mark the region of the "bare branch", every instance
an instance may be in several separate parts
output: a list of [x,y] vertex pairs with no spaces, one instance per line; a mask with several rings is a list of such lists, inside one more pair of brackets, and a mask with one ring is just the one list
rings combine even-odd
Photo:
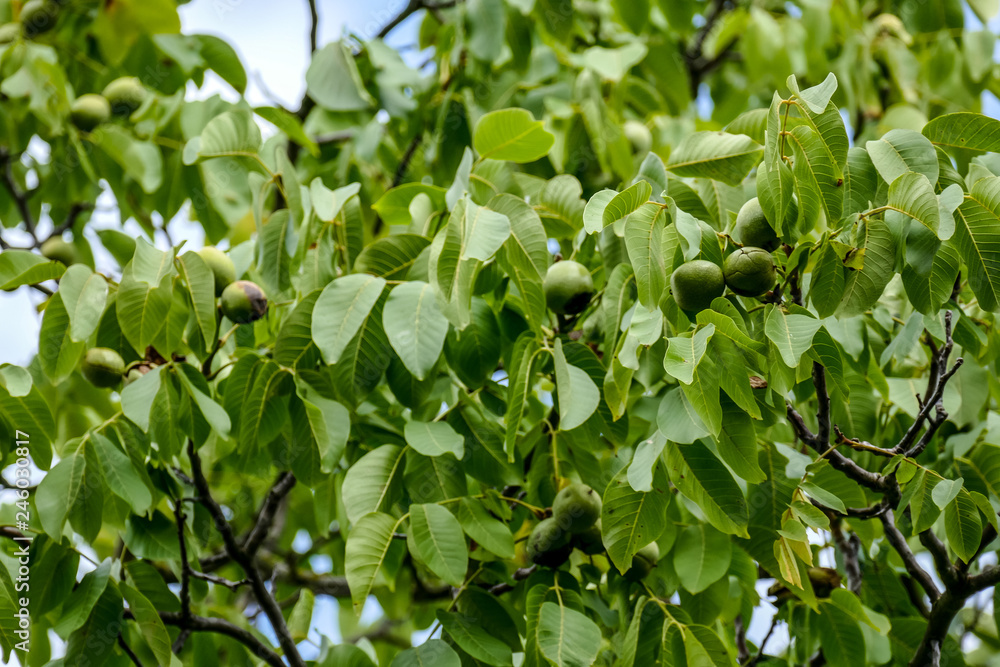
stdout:
[[310,39],[310,52],[313,53],[317,50],[318,42],[318,30],[319,20],[316,0],[308,0],[310,15],[310,29],[309,33]]
[[921,567],[912,551],[907,544],[905,538],[897,527],[892,510],[888,510],[880,516],[886,537],[890,544],[897,552],[903,561],[907,571],[926,593],[933,604],[937,601],[941,594],[930,575]]
[[282,501],[296,483],[295,477],[290,472],[283,472],[278,477],[266,496],[253,526],[243,542],[243,548],[250,557],[256,554],[260,546],[266,538]]
[[947,588],[954,587],[959,583],[960,575],[957,569],[950,559],[946,546],[936,535],[931,528],[919,534],[919,539],[922,545],[929,551],[933,558],[936,570]]
[[831,520],[831,532],[835,542],[842,555],[844,563],[844,569],[847,575],[848,589],[855,594],[860,594],[862,582],[862,575],[859,560],[860,540],[853,531],[849,536],[844,534],[839,517]]
[[[943,393],[947,382],[961,366],[964,360],[960,358],[956,360],[952,368],[948,370],[948,363],[953,347],[952,329],[953,311],[946,311],[944,318],[945,343],[942,347],[938,348],[928,334],[926,342],[931,351],[931,362],[927,388],[923,397],[920,409],[914,421],[897,444],[892,450],[894,454],[904,454],[909,457],[918,456],[927,446],[937,430],[948,417],[943,404]],[[921,439],[913,445],[925,424],[929,427]],[[931,417],[932,409],[935,414]]]
[[[246,646],[254,655],[273,667],[287,667],[280,656],[249,631],[221,618],[210,618],[195,616],[186,621],[177,612],[160,612],[160,618],[165,624],[193,631],[206,631],[221,634],[232,638]],[[294,664],[292,656],[288,656],[290,661]]]
[[188,441],[188,453],[192,468],[192,477],[200,502],[209,511],[222,538],[229,557],[243,568],[249,581],[255,597],[270,622],[287,659],[292,667],[305,667],[305,664],[290,633],[280,608],[264,581],[256,567],[253,556],[240,545],[221,507],[213,498],[202,468],[201,460],[192,440]]
[[28,204],[29,194],[21,190],[13,172],[13,162],[14,156],[5,148],[0,148],[0,164],[2,164],[2,182],[13,199],[28,232],[37,246],[36,226]]
[[138,657],[128,645],[123,636],[120,633],[117,638],[117,642],[119,646],[136,667],[143,667],[142,663]]

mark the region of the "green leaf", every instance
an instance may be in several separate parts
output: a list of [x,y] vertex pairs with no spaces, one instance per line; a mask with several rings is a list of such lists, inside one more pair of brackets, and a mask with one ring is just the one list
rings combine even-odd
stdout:
[[945,528],[949,546],[962,561],[968,563],[978,551],[982,537],[982,524],[978,508],[971,496],[965,489],[960,489],[954,501],[948,504],[944,510],[945,518]]
[[405,424],[404,431],[406,441],[408,445],[421,454],[432,457],[450,453],[460,460],[464,457],[465,450],[463,438],[446,422],[420,422],[410,421]]
[[68,664],[105,664],[114,652],[115,643],[108,638],[109,628],[123,628],[123,600],[115,582],[109,582],[86,622],[68,638],[64,660]]
[[690,444],[703,437],[708,436],[709,432],[701,418],[691,405],[684,392],[679,388],[669,389],[662,399],[658,410],[657,423],[660,430],[670,441],[682,444]]
[[427,282],[413,281],[396,286],[389,294],[383,313],[383,326],[390,343],[407,369],[419,380],[424,380],[434,368],[441,354],[448,330],[448,323],[438,308],[433,288]]
[[997,238],[997,230],[1000,223],[1000,178],[990,177],[977,181],[956,212],[956,227],[954,239],[958,250],[968,268],[968,280],[981,308],[987,311],[996,311],[1000,306],[1000,245]]
[[975,151],[1000,152],[1000,121],[978,113],[966,112],[957,112],[936,117],[926,124],[921,131],[924,136],[934,144],[948,148],[955,148]]
[[[595,232],[628,216],[648,202],[653,189],[646,180],[640,180],[616,195],[608,201],[604,208],[602,216],[602,226]],[[585,219],[585,226],[587,212],[585,207],[584,215]],[[648,218],[654,218],[651,213]],[[657,205],[656,209],[661,209]]]
[[722,132],[696,132],[684,138],[671,152],[666,167],[678,175],[684,177],[703,177],[721,181],[726,184],[738,186],[762,157],[763,147],[745,135],[735,135]]
[[317,446],[322,473],[332,473],[344,453],[350,432],[351,423],[349,410],[341,404],[323,396],[313,388],[302,380],[300,376],[296,376],[295,381],[297,394],[304,404],[310,429]]
[[812,279],[810,285],[809,297],[820,318],[830,317],[836,310],[843,298],[846,280],[843,262],[832,245],[828,242],[824,242],[816,252],[815,266],[812,271]]
[[39,331],[39,351],[38,355],[42,370],[56,384],[67,378],[75,369],[80,358],[86,348],[85,342],[72,340],[69,314],[63,303],[61,294],[57,292],[48,302]]
[[[185,163],[190,164],[196,161],[219,157],[255,157],[261,146],[261,133],[250,112],[243,110],[226,111],[212,119],[203,129],[199,138],[192,140],[184,150]],[[189,154],[195,153],[193,160]]]
[[281,209],[276,211],[267,218],[258,235],[256,265],[263,281],[265,289],[272,294],[286,291],[291,285],[290,275],[292,259],[297,242],[294,226],[295,222],[288,209]]
[[445,641],[438,639],[429,639],[421,645],[401,651],[393,659],[390,667],[461,667],[461,660],[457,653]]
[[491,516],[484,507],[481,501],[471,498],[462,498],[458,506],[457,516],[466,534],[480,546],[503,559],[513,558],[515,553],[514,539],[507,525]]
[[163,158],[159,148],[152,142],[139,140],[131,133],[115,125],[103,124],[99,132],[90,133],[90,140],[121,167],[127,176],[139,184],[144,192],[152,194],[162,187],[163,179]]
[[0,290],[11,291],[22,285],[35,284],[58,278],[65,272],[66,268],[61,262],[48,260],[37,254],[24,250],[7,249],[0,253]]
[[673,561],[675,571],[679,577],[682,586],[691,593],[698,593],[706,589],[725,575],[728,571],[732,555],[732,543],[728,536],[703,523],[695,523],[682,531],[678,536],[673,549]]
[[668,347],[663,361],[665,372],[684,384],[691,384],[694,379],[695,370],[707,350],[709,340],[715,332],[715,325],[709,324],[706,326],[697,328],[692,336],[686,336],[667,338]]
[[336,363],[353,338],[359,331],[378,300],[386,284],[385,279],[368,275],[356,274],[336,279],[325,288],[319,297],[313,310],[312,325],[313,339],[328,364]]
[[403,471],[402,466],[404,449],[393,445],[383,445],[374,448],[351,466],[345,475],[342,492],[342,499],[348,519],[356,523],[365,515],[374,512],[384,512],[389,511],[400,490],[399,482]]
[[820,602],[821,613],[816,617],[818,633],[824,647],[824,656],[832,667],[849,667],[866,663],[865,638],[857,621],[846,612],[834,604],[825,600]]
[[492,159],[524,163],[532,162],[546,156],[554,143],[555,137],[543,127],[543,121],[536,121],[528,110],[515,108],[510,108],[490,112],[481,117],[476,126],[473,138],[473,146],[482,159]]
[[130,458],[107,438],[93,431],[89,436],[90,444],[87,448],[87,453],[93,455],[93,459],[102,473],[110,491],[127,502],[136,514],[144,514],[152,505],[152,496],[149,489],[136,471]]
[[314,607],[315,597],[311,591],[307,588],[303,588],[299,596],[298,600],[293,607],[287,623],[289,632],[294,640],[298,642],[305,640],[308,636],[310,630]]
[[651,492],[655,468],[666,442],[666,437],[661,431],[656,431],[653,436],[637,444],[632,460],[628,468],[627,478],[631,487],[635,490],[641,492]]
[[737,475],[751,483],[760,483],[765,481],[766,477],[758,462],[758,451],[755,428],[753,419],[724,393],[721,398],[722,416],[722,425],[717,444],[717,450],[720,457]]
[[430,244],[430,239],[414,234],[396,234],[375,241],[363,249],[355,261],[354,270],[358,273],[366,273],[384,278],[388,280],[404,280],[423,250]]
[[124,543],[136,557],[152,560],[181,560],[180,548],[176,524],[159,511],[154,511],[149,519],[141,516],[134,515],[129,518],[127,531],[123,538]]
[[438,609],[436,615],[443,628],[459,647],[476,660],[495,667],[513,667],[511,648],[484,628],[462,615]]
[[600,232],[605,226],[604,218],[607,208],[612,201],[624,194],[608,189],[604,189],[591,196],[586,205],[583,216],[584,228],[588,234]]
[[61,540],[62,530],[71,507],[77,502],[81,495],[88,492],[83,486],[84,474],[86,463],[83,454],[72,454],[61,459],[45,476],[39,484],[34,499],[39,521],[43,530],[56,541]]
[[600,401],[600,391],[586,371],[567,363],[563,350],[561,339],[557,339],[554,348],[554,362],[559,405],[559,429],[565,431],[572,430],[587,421],[597,408]]
[[374,100],[365,88],[353,56],[347,43],[343,41],[333,41],[314,53],[306,74],[307,94],[320,106],[333,111],[359,111],[373,106]]
[[601,646],[601,630],[587,615],[561,604],[545,601],[541,606],[537,630],[537,639],[538,647],[551,664],[557,667],[588,667],[594,664]]
[[320,360],[320,354],[318,348],[312,338],[312,320],[316,302],[321,294],[321,290],[314,290],[305,296],[295,307],[282,326],[275,343],[274,354],[274,360],[281,365],[293,368],[311,368],[316,366]]
[[[625,242],[635,274],[639,300],[642,304],[651,309],[657,306],[666,288],[667,278],[665,259],[663,249],[663,237],[667,215],[663,207],[653,203],[644,204],[636,211],[627,217],[625,224]],[[635,185],[645,184],[644,180]]]
[[123,334],[134,349],[144,351],[163,327],[169,313],[173,296],[173,278],[175,274],[172,252],[162,252],[143,240],[136,243],[136,250],[132,260],[124,269],[115,303],[117,318]]
[[393,535],[399,523],[392,517],[383,513],[373,512],[362,516],[356,521],[347,538],[345,552],[345,574],[350,591],[355,613],[360,613],[371,591],[377,573],[384,561],[393,539]]
[[197,252],[189,251],[179,257],[180,262],[179,271],[182,278],[187,286],[193,307],[195,318],[207,349],[211,348],[216,339],[216,309],[214,276],[212,271]]
[[92,610],[108,585],[109,578],[111,571],[111,559],[107,558],[93,570],[87,573],[62,605],[59,617],[53,629],[62,636],[66,636],[84,625]]
[[794,161],[792,170],[804,218],[811,220],[822,211],[830,225],[839,220],[843,211],[844,189],[844,176],[841,168],[834,159],[819,133],[807,125],[799,125],[792,129],[788,139],[794,155]]
[[457,587],[463,584],[468,566],[468,552],[461,524],[450,511],[441,505],[433,504],[415,504],[410,506],[410,529],[408,537],[411,552],[433,572],[445,582]]
[[932,185],[924,175],[913,172],[905,172],[898,177],[889,185],[888,196],[888,205],[912,218],[924,226],[937,237],[941,223],[939,204]]
[[937,184],[939,173],[937,154],[933,145],[926,137],[915,131],[903,129],[895,129],[889,131],[879,139],[867,142],[866,148],[873,163],[885,182],[891,184],[901,175],[909,171],[923,174],[933,184]]
[[666,526],[666,510],[670,500],[668,485],[662,470],[658,468],[654,473],[653,490],[649,492],[635,491],[629,483],[627,469],[620,470],[608,485],[604,492],[601,518],[603,543],[613,564],[623,574],[631,567],[633,556],[641,549],[658,538]]
[[[642,61],[648,53],[647,47],[642,42],[634,41],[618,48],[612,49],[596,46],[590,48],[584,51],[580,59],[583,65],[594,71],[602,78],[617,82],[627,75],[630,69]],[[649,0],[632,0],[634,5]]]
[[725,533],[747,538],[748,512],[747,504],[742,491],[726,468],[704,444],[696,442],[682,447],[668,442],[667,451],[667,465],[670,479],[678,489],[704,511],[709,523]]
[[118,586],[141,632],[157,661],[160,665],[170,665],[173,659],[170,636],[154,605],[142,593],[123,582],[119,582]]
[[811,347],[813,337],[822,326],[822,320],[799,314],[790,314],[775,306],[767,317],[765,324],[765,334],[776,346],[785,364],[791,368],[798,367],[802,354]]
[[849,317],[861,314],[869,309],[878,301],[893,275],[895,268],[896,244],[891,231],[885,222],[876,218],[869,218],[863,224],[859,233],[859,246],[865,249],[864,264],[861,269],[848,273],[844,295],[837,314],[841,317]]
[[515,342],[511,356],[512,364],[508,370],[509,384],[505,422],[506,429],[503,449],[507,452],[510,463],[514,461],[514,456],[521,423],[534,383],[534,367],[536,356],[540,349],[537,339],[529,332],[524,332]]

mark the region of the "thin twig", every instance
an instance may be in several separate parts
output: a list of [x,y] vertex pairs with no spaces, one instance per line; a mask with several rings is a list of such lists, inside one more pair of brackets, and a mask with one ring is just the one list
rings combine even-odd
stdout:
[[117,640],[118,645],[132,662],[132,663],[138,667],[143,667],[142,663],[138,657],[128,645],[123,636],[119,633]]

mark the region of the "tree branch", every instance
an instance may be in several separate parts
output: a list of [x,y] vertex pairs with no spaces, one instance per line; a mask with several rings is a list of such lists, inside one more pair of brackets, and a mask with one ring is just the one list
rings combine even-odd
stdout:
[[193,442],[188,440],[188,453],[192,468],[192,477],[200,502],[209,511],[222,538],[230,558],[243,568],[258,603],[270,622],[287,659],[292,667],[305,667],[305,664],[289,631],[280,608],[257,569],[254,560],[254,556],[240,545],[222,509],[212,496],[207,480],[202,469],[201,461]]
[[[961,366],[964,360],[958,357],[951,369],[948,369],[948,362],[953,348],[952,329],[953,311],[946,311],[944,319],[945,343],[939,350],[928,335],[926,341],[932,352],[932,357],[927,387],[917,417],[893,449],[893,454],[904,454],[908,457],[916,457],[925,449],[937,430],[948,417],[943,404],[943,393],[947,382]],[[922,438],[914,445],[918,435],[926,422],[928,427]],[[936,415],[931,417],[932,409]]]
[[36,226],[28,202],[28,194],[21,190],[14,175],[12,164],[13,157],[7,148],[0,148],[0,163],[2,163],[2,181],[13,199],[26,228],[36,245],[38,241],[36,234]]
[[128,645],[123,636],[119,633],[117,640],[118,645],[126,655],[132,662],[132,663],[138,667],[143,667],[142,663],[138,657]]
[[936,535],[931,528],[919,534],[919,539],[921,543],[930,553],[934,561],[935,567],[941,579],[947,588],[955,587],[959,583],[960,573],[950,559],[945,545]]
[[310,52],[313,53],[317,50],[318,44],[318,27],[319,21],[316,0],[308,0],[308,4],[310,13],[310,29],[309,33],[310,41]]
[[278,477],[266,496],[253,526],[241,545],[249,556],[255,555],[266,538],[282,501],[296,484],[296,478],[289,472],[282,472]]
[[856,534],[852,532],[849,536],[845,535],[841,525],[840,519],[835,517],[831,522],[831,530],[835,543],[843,556],[844,568],[847,577],[848,589],[855,594],[860,594],[862,582],[862,575],[859,561],[860,541]]
[[[186,621],[177,612],[160,612],[160,618],[165,624],[193,631],[206,631],[225,635],[236,640],[248,648],[252,654],[273,667],[287,667],[281,657],[248,630],[239,627],[224,619],[195,616]],[[288,660],[295,664],[290,655]]]
[[936,603],[941,594],[930,575],[921,567],[912,551],[907,544],[905,538],[896,526],[892,510],[888,510],[880,516],[887,539],[900,556],[908,573],[926,592],[932,603]]

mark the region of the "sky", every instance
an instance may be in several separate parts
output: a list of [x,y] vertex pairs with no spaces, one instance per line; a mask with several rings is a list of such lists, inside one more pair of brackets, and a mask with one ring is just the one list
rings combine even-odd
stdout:
[[[195,0],[179,8],[184,33],[204,33],[218,35],[236,48],[246,68],[249,82],[246,97],[252,105],[271,104],[276,100],[287,108],[297,109],[305,88],[304,76],[309,56],[307,3],[303,0]],[[338,39],[347,29],[365,39],[372,37],[407,4],[406,0],[317,0],[319,16],[319,45]],[[0,292],[0,310],[7,326],[0,327],[0,363],[26,364],[35,355],[40,318],[34,310],[43,297],[28,287],[12,293]],[[339,641],[337,604],[328,597],[317,598],[313,621],[335,642]],[[390,45],[401,49],[405,58],[415,65],[415,50],[407,48],[414,42],[419,16],[415,15],[395,29],[388,41]],[[200,90],[193,88],[188,92],[192,98],[203,98],[218,94],[233,102],[239,97],[235,91],[210,72]],[[108,194],[99,200],[93,219],[96,226],[118,226],[119,218],[113,197]],[[202,238],[197,225],[178,218],[169,225],[174,242],[187,238],[191,245],[200,246]],[[759,641],[768,628],[771,610],[769,603],[763,603],[760,613],[756,613],[749,631],[750,639]],[[782,626],[768,644],[772,652],[787,643],[787,634]],[[369,604],[363,613],[362,622],[371,622],[379,617],[378,605]],[[711,113],[711,100],[704,95],[698,101],[699,114],[706,116]],[[983,109],[995,117],[1000,111],[996,98],[990,96]],[[304,551],[309,545],[309,536],[302,534],[296,538],[296,547]],[[319,573],[330,564],[317,556],[312,565]],[[315,647],[303,646],[307,658],[315,658]],[[995,32],[1000,28],[1000,18],[989,24]],[[824,553],[821,564],[830,565],[830,553]],[[113,266],[109,260],[98,256],[99,270],[102,263]],[[970,29],[979,25],[969,12]],[[768,582],[761,582],[760,592],[764,595]],[[273,636],[268,627],[261,627],[263,631]],[[319,641],[315,631],[309,639]],[[43,223],[38,231],[46,233]]]

